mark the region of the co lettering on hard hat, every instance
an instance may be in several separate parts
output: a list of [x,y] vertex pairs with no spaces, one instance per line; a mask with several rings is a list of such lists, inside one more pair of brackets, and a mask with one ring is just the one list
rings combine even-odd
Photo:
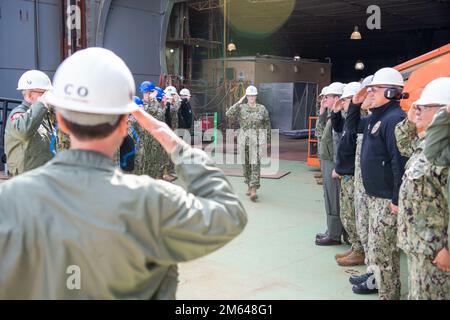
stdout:
[[[135,83],[132,73],[123,60],[111,51],[103,48],[92,47],[78,51],[65,60],[58,68],[54,77],[53,89],[48,92],[46,99],[48,103],[57,108],[76,112],[109,115],[118,115],[132,113],[138,108],[133,99],[135,92]],[[108,83],[107,87],[104,83]]]

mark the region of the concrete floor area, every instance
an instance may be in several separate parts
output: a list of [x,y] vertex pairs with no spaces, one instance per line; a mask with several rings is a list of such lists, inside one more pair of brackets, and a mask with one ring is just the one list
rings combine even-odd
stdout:
[[[253,204],[245,195],[246,188],[241,177],[228,177],[236,191],[240,195],[249,216],[249,222],[244,232],[225,247],[207,256],[188,263],[180,264],[180,281],[177,299],[184,299],[316,299],[377,299],[377,295],[361,296],[352,293],[348,278],[353,273],[363,272],[366,267],[340,267],[335,263],[334,254],[348,249],[347,245],[327,247],[319,247],[314,244],[315,233],[325,231],[325,217],[322,187],[315,182],[312,175],[314,171],[303,162],[282,160],[280,169],[291,170],[290,174],[279,180],[263,179],[258,202]],[[404,296],[406,289],[406,263],[402,256],[402,291]]]

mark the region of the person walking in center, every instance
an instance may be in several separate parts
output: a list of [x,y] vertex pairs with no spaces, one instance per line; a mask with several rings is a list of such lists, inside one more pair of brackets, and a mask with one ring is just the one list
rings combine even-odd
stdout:
[[[260,188],[260,147],[264,144],[270,145],[271,133],[271,125],[268,111],[264,106],[256,102],[258,93],[257,88],[253,86],[249,86],[246,90],[246,95],[244,96],[226,112],[226,117],[234,117],[238,119],[240,126],[239,137],[240,145],[244,145],[244,163],[243,167],[245,183],[248,187],[247,194],[253,202],[258,198],[256,191]],[[247,103],[242,102],[247,98]]]

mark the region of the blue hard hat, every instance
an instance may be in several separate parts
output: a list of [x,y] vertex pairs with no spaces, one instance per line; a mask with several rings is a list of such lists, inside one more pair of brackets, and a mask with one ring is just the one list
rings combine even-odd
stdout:
[[139,91],[142,93],[149,92],[153,92],[155,89],[155,84],[149,81],[145,81],[143,82],[142,82],[139,88]]
[[159,102],[163,100],[162,99],[165,95],[164,90],[162,88],[156,87],[155,89],[157,92],[156,98]]
[[135,105],[136,103],[139,107],[140,106],[144,105],[144,103],[142,99],[137,96],[134,96],[133,101],[134,99]]

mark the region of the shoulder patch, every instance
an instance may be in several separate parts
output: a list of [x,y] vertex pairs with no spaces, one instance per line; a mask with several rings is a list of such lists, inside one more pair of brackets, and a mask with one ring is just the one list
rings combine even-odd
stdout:
[[10,116],[10,120],[13,121],[21,117],[25,112],[18,112],[14,113],[14,114]]

